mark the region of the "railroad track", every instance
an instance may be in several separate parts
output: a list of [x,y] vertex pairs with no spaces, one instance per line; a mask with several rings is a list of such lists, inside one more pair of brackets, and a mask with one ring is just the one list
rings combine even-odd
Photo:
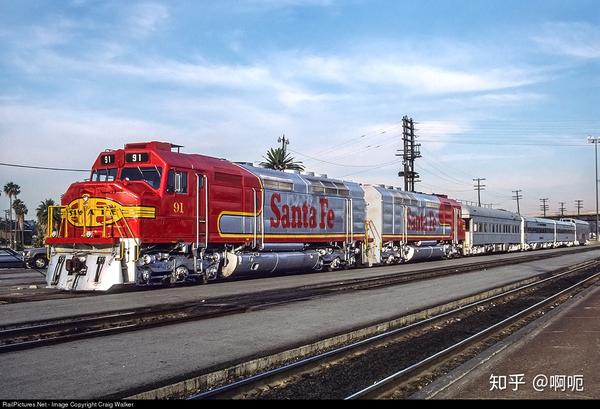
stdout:
[[483,263],[474,263],[464,266],[453,266],[393,274],[375,277],[366,277],[329,283],[312,285],[295,288],[272,290],[255,293],[214,298],[200,301],[166,304],[149,307],[108,311],[100,314],[87,314],[50,320],[24,322],[0,327],[0,353],[22,350],[88,338],[115,334],[191,321],[195,321],[260,309],[275,305],[310,299],[344,292],[373,289],[455,274],[462,274],[466,272],[532,261],[544,258],[555,257],[591,249],[587,248],[544,255],[532,254],[516,257],[509,260],[494,260]]
[[[400,274],[413,275],[418,278],[419,274],[430,275],[427,277],[435,277],[438,272],[441,276],[445,273],[451,273],[455,270],[459,272],[465,272],[532,261],[595,250],[597,246],[588,246],[565,249],[559,249],[554,252],[549,252],[552,250],[541,250],[507,258],[501,256],[507,254],[489,255],[487,256],[498,256],[498,258],[493,260],[488,260],[477,263],[468,261],[475,259],[471,257],[465,259],[465,263],[441,268],[437,267],[431,268],[419,268],[424,266],[420,263],[413,265],[420,270]],[[38,288],[34,290],[23,288],[16,292],[11,290],[11,293],[0,294],[0,304],[27,302],[71,298],[75,298],[95,296],[101,296],[106,294],[123,293],[161,290],[158,288],[153,288],[129,286],[123,286],[109,292],[110,293],[98,292],[80,292],[58,291],[54,289]],[[391,270],[399,265],[384,265],[377,268]],[[382,278],[398,275],[398,273],[392,273],[385,276],[379,276]],[[346,280],[346,282],[364,280],[369,278],[362,279],[356,279]],[[0,272],[5,273],[7,269]],[[248,278],[242,278],[239,280],[244,280]],[[0,290],[4,290],[1,285]],[[259,279],[264,277],[255,277]],[[312,286],[304,286],[308,288]]]
[[[352,399],[389,397],[398,387],[414,381],[420,373],[451,359],[465,350],[514,325],[518,322],[546,308],[557,300],[579,289],[600,277],[597,271],[600,266],[600,260],[594,260],[581,264],[564,272],[464,306],[400,328],[395,329],[312,356],[271,370],[202,392],[195,394],[187,399],[234,398],[288,398],[316,399],[339,398]],[[371,360],[369,351],[386,349],[393,342],[418,342],[415,334],[427,333],[435,326],[440,327],[444,323],[460,321],[460,317],[471,312],[494,311],[490,306],[500,305],[508,300],[518,300],[521,294],[526,294],[531,297],[558,283],[565,288],[543,297],[541,301],[528,305],[509,315],[498,319],[494,318],[482,328],[442,348],[392,371],[378,379],[363,379],[362,383],[369,386],[358,388],[333,386],[328,379],[340,379],[338,375],[323,376],[323,372],[342,366],[341,362],[360,356],[366,361]],[[306,391],[314,390],[314,383],[320,383],[323,392],[341,391],[342,395],[338,396],[324,395],[306,395]],[[574,284],[564,285],[579,276],[586,276]],[[386,359],[392,362],[398,359],[391,353]],[[296,387],[295,383],[307,382],[307,385]],[[296,392],[286,393],[286,388],[296,389]],[[360,378],[361,374],[353,372],[351,376]],[[350,372],[340,368],[339,372]],[[405,352],[401,347],[395,350]],[[444,333],[440,332],[439,336],[444,337]],[[289,385],[282,389],[281,385]]]

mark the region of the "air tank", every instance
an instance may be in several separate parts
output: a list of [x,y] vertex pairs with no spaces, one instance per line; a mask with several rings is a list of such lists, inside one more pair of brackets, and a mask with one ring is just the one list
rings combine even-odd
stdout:
[[405,261],[418,261],[430,259],[440,259],[445,256],[445,252],[443,248],[438,246],[426,246],[418,247],[408,246],[405,252]]
[[315,251],[309,251],[305,252],[280,252],[258,253],[227,253],[226,258],[226,262],[222,270],[222,275],[225,277],[255,274],[272,274],[293,271],[319,270],[321,265],[319,253]]

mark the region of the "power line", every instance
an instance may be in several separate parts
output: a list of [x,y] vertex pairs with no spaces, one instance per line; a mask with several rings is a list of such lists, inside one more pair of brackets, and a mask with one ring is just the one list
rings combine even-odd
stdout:
[[339,176],[339,178],[344,178],[344,177],[358,174],[371,171],[374,170],[385,167],[400,163],[402,161],[398,160],[397,160],[391,163],[386,163],[378,165],[374,165],[372,168],[358,171]]
[[[377,165],[354,165],[339,163],[332,162],[320,159],[288,148],[288,152],[289,151],[299,155],[309,158],[313,160],[325,163],[336,166],[347,167],[358,167],[371,168]],[[395,159],[394,161],[387,162],[384,164],[389,164],[398,162]]]
[[421,158],[423,162],[430,166],[437,171],[438,174],[443,175],[442,178],[453,183],[457,183],[463,185],[470,185],[470,183],[459,179],[458,178],[447,173],[442,169],[439,167],[434,163],[430,161],[425,157],[422,156]]
[[[323,149],[313,154],[317,156],[321,154],[326,154],[330,155],[335,148],[342,147],[342,151],[346,149],[350,146],[365,141],[367,136],[371,135],[375,135],[377,137],[381,135],[385,135],[390,130],[400,127],[402,123],[397,123],[390,127],[368,132],[364,133],[357,137],[350,137]],[[339,153],[339,150],[335,155],[336,157]]]
[[563,147],[586,147],[582,144],[564,144],[542,143],[512,143],[490,142],[471,141],[449,140],[441,140],[421,139],[422,142],[430,142],[444,144],[455,144],[478,145],[485,145],[508,146],[532,146]]
[[0,162],[0,165],[3,166],[13,167],[24,168],[42,170],[63,171],[76,172],[90,172],[90,170],[88,169],[79,169],[65,168],[47,167],[37,166],[18,164],[4,163]]
[[[467,179],[471,179],[474,175],[470,174],[455,166],[449,165],[447,157],[444,157],[442,161],[438,162],[439,164],[445,168],[447,168],[451,171],[455,173],[459,173],[462,174],[462,177],[466,177]],[[424,155],[428,154],[429,149],[427,149],[427,145],[422,145],[421,150]],[[425,156],[423,158],[425,161]],[[471,183],[466,183],[469,184]]]

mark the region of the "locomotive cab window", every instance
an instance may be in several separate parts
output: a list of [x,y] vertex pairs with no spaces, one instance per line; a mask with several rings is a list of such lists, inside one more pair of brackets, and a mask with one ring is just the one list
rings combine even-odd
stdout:
[[93,170],[91,178],[91,181],[100,181],[98,182],[114,181],[116,178],[117,173],[117,169],[115,168],[108,168],[104,169],[99,169]]
[[122,169],[121,174],[121,180],[138,181],[142,181],[146,183],[154,189],[158,189],[160,186],[161,177],[162,173],[162,168],[154,166],[155,167],[127,167]]
[[187,193],[187,172],[169,170],[168,174],[167,187],[167,193]]

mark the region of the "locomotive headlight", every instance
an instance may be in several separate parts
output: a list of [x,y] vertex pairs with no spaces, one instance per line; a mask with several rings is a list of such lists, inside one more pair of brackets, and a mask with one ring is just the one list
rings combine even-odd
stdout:
[[87,238],[91,238],[93,236],[93,232],[91,230],[87,230],[89,231],[86,231],[86,236]]

